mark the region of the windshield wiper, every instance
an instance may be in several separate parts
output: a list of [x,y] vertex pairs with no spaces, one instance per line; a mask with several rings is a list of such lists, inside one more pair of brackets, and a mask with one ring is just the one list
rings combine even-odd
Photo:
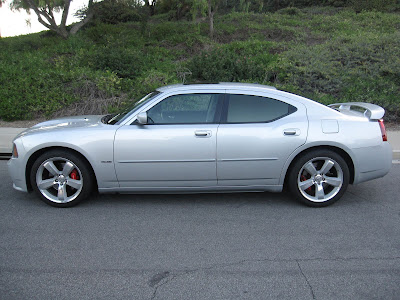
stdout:
[[109,124],[110,119],[112,119],[115,114],[109,114],[104,116],[103,116],[101,120],[101,122],[105,124]]

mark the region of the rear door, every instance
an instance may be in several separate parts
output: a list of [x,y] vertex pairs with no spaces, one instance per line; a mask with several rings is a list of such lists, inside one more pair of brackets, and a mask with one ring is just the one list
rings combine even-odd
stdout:
[[308,124],[305,107],[295,101],[277,96],[273,97],[267,97],[263,94],[256,94],[252,92],[228,90],[223,110],[221,124],[218,129],[217,144],[217,171],[218,185],[225,186],[274,185],[278,184],[285,161],[294,150],[306,142]]

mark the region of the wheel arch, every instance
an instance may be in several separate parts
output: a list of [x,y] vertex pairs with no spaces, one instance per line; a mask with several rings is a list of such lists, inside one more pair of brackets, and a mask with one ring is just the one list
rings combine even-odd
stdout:
[[353,183],[354,182],[355,174],[355,169],[353,160],[347,151],[337,146],[327,145],[316,145],[318,146],[314,146],[304,149],[295,155],[295,156],[291,161],[286,171],[284,179],[284,186],[287,186],[287,180],[293,166],[299,157],[300,157],[309,152],[317,150],[330,150],[336,153],[342,157],[345,161],[349,169],[350,175],[350,179],[349,183]]
[[68,147],[60,146],[49,146],[51,147],[40,148],[42,149],[37,150],[33,153],[32,153],[27,162],[25,170],[25,178],[27,186],[28,191],[32,191],[33,190],[30,179],[30,174],[34,163],[37,159],[40,156],[44,153],[53,150],[60,150],[67,151],[79,156],[80,158],[86,162],[94,178],[94,186],[97,191],[98,188],[96,175],[92,166],[88,159],[78,151],[74,149]]

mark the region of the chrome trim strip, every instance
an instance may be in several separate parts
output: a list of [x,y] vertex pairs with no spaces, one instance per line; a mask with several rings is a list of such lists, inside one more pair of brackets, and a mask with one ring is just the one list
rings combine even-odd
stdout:
[[278,160],[278,158],[240,158],[236,159],[218,159],[219,162],[223,162],[240,161],[269,161]]
[[193,160],[121,160],[117,162],[120,163],[178,163],[197,162],[214,162],[217,160],[213,159],[195,159]]

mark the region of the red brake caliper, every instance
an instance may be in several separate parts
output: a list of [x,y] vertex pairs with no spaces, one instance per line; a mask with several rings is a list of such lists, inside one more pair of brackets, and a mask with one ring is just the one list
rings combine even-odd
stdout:
[[79,180],[79,175],[76,169],[74,169],[70,174],[70,178],[74,180]]
[[[305,175],[301,175],[301,177],[300,175],[301,181],[306,181],[307,179]],[[307,192],[311,192],[311,185],[310,187],[306,189]]]

